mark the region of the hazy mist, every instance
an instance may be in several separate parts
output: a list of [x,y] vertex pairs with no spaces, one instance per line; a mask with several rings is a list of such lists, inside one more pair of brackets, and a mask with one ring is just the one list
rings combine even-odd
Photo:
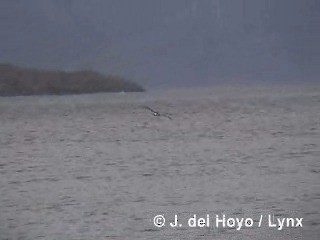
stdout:
[[7,62],[23,66],[37,68],[48,68],[68,70],[91,69],[107,74],[117,74],[131,79],[148,87],[204,85],[225,82],[255,81],[272,82],[291,82],[318,81],[320,57],[320,2],[316,0],[192,0],[163,0],[159,1],[141,0],[94,0],[90,1],[80,0],[1,0],[0,5],[0,62]]

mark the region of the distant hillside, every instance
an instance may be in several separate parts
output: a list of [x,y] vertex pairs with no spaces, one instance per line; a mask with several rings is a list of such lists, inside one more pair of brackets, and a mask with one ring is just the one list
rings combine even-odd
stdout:
[[34,95],[38,95],[53,94],[57,95],[70,94],[91,93],[102,92],[140,92],[145,90],[142,87],[135,83],[127,81],[120,77],[116,76],[104,76],[98,73],[91,71],[81,71],[71,72],[47,70],[24,69],[8,64],[0,64],[0,96]]

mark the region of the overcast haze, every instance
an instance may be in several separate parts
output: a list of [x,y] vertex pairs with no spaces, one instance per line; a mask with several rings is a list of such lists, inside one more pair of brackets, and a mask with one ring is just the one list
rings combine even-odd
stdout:
[[163,86],[207,85],[227,81],[301,82],[310,81],[318,81],[319,74],[320,50],[319,44],[320,40],[320,2],[316,0],[203,0],[199,1],[179,0],[152,1],[148,0],[95,0],[91,1],[79,0],[34,0],[22,1],[1,0],[0,5],[0,62],[7,62],[28,67],[62,69],[68,70],[89,69],[96,70],[105,74],[118,74],[131,79],[148,87]]

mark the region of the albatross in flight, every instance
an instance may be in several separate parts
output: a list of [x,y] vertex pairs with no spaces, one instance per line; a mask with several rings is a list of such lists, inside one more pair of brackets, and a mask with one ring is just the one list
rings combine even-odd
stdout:
[[147,110],[151,111],[154,116],[164,116],[171,120],[172,120],[171,116],[168,114],[160,114],[159,112],[155,111],[149,107],[148,106],[144,106],[144,108],[148,109]]

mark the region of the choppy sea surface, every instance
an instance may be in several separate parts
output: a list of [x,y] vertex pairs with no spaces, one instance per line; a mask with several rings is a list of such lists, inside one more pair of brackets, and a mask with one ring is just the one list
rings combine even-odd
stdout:
[[[57,239],[61,240],[116,239],[319,239],[320,233],[320,86],[283,86],[247,87],[243,86],[171,90],[133,94],[102,94],[62,96],[0,97],[0,239]],[[253,227],[239,229],[229,228],[202,227],[190,228],[186,221],[195,214],[199,217],[205,217],[208,213],[213,219],[216,215],[237,218],[251,218],[255,221]],[[279,230],[268,226],[268,214],[276,218],[303,218],[303,227],[292,227]],[[160,228],[153,225],[155,215],[163,215],[166,219],[165,227]],[[168,224],[174,220],[177,213],[182,227],[173,228]],[[161,116],[154,116],[145,106],[160,112]],[[262,214],[263,218],[261,227],[256,226]],[[171,120],[165,115],[170,114]]]

